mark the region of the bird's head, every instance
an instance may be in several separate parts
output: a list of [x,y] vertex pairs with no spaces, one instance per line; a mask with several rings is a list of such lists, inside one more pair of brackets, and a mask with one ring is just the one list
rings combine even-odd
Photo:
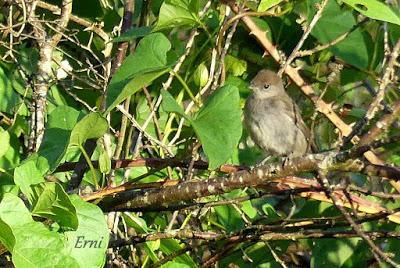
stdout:
[[250,83],[250,88],[257,97],[268,97],[280,94],[280,93],[285,91],[284,90],[282,79],[274,72],[270,70],[265,69],[258,72],[258,73],[253,79]]

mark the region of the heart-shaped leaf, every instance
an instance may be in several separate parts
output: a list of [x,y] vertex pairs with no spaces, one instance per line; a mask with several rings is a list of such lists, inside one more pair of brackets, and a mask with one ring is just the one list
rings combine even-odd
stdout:
[[120,67],[111,80],[107,90],[106,105],[107,108],[106,113],[110,112],[114,108],[125,99],[139,90],[144,86],[149,85],[154,80],[163,74],[168,70],[167,61],[167,53],[171,47],[169,40],[162,33],[154,33],[144,37],[139,43],[135,52],[131,54],[125,59]]

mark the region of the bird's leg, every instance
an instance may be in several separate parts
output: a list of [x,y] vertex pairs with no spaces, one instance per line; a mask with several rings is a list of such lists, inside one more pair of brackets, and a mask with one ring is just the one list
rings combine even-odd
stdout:
[[276,162],[277,158],[278,157],[271,155],[269,155],[266,157],[258,163],[257,163],[255,167],[257,167],[272,163]]
[[293,158],[289,155],[290,156],[283,157],[282,160],[282,168],[284,168],[292,159]]

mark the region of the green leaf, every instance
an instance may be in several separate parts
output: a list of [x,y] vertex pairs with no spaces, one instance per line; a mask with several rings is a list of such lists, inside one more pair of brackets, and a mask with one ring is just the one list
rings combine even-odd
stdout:
[[72,229],[76,229],[78,225],[78,217],[77,219],[75,208],[72,204],[68,196],[62,187],[57,183],[52,183],[48,182],[33,186],[33,191],[35,195],[32,212],[35,215],[46,218],[51,219],[59,223],[61,227]]
[[0,111],[12,114],[17,105],[23,101],[21,99],[17,92],[13,89],[11,81],[4,70],[0,67]]
[[159,18],[157,23],[153,31],[158,31],[170,28],[174,28],[183,26],[192,27],[196,27],[199,23],[200,20],[198,16],[199,10],[199,0],[165,0],[162,5],[160,9]]
[[278,5],[279,3],[283,1],[284,0],[261,0],[257,10],[259,12],[263,12],[269,9],[274,6]]
[[[167,255],[170,255],[174,253],[183,248],[183,247],[179,241],[175,239],[162,239],[160,244],[160,248],[163,253]],[[171,266],[166,265],[168,266],[163,265],[163,267],[190,267],[194,268],[198,267],[191,257],[187,254],[182,254],[173,259],[175,265]]]
[[[391,238],[387,239],[387,242],[385,241],[387,243],[387,247],[385,248],[386,252],[391,252],[395,253],[395,255],[392,259],[398,263],[400,262],[400,255],[398,251],[398,250],[400,247],[400,240],[397,238]],[[397,226],[396,231],[400,230],[399,229]],[[386,267],[390,267],[388,264]]]
[[72,130],[78,121],[84,116],[83,112],[77,110],[69,106],[64,105],[56,107],[49,115],[48,118],[47,128],[57,128],[65,130]]
[[199,64],[195,71],[193,75],[193,79],[195,84],[200,87],[202,87],[206,85],[208,81],[209,73],[207,68],[204,62],[200,63],[202,64]]
[[144,87],[149,85],[153,81],[168,71],[167,67],[156,71],[151,71],[146,73],[138,74],[134,78],[130,79],[126,79],[126,80],[118,84],[114,84],[115,88],[121,88],[122,91],[117,95],[109,105],[105,113],[108,113],[120,103],[133,94]]
[[[33,221],[32,217],[21,199],[11,194],[5,194],[0,204],[0,226],[5,226],[10,231],[7,236],[2,236],[1,240],[7,240],[4,244],[11,251],[13,264],[17,267],[79,267],[77,262],[65,251],[65,240],[62,235],[56,232],[49,231],[42,223]],[[1,230],[0,235],[2,235]]]
[[[272,39],[272,32],[271,25],[265,20],[261,18],[257,17],[251,17],[251,19],[257,26],[261,31],[265,32],[266,35],[268,39]],[[257,62],[258,61],[263,59],[259,59],[259,57],[255,57],[257,58]],[[259,56],[258,54],[257,56]]]
[[225,67],[227,72],[231,72],[233,75],[234,76],[242,76],[247,69],[247,62],[243,60],[237,58],[230,55],[226,55],[225,60]]
[[269,220],[276,220],[280,218],[274,207],[270,204],[268,203],[264,203],[262,206],[262,211],[265,213]]
[[134,228],[136,232],[140,233],[141,234],[146,233],[150,233],[148,232],[152,230],[148,228],[146,221],[142,218],[134,214],[130,214],[129,216],[125,214],[123,214],[124,219],[126,222],[127,226]]
[[[0,158],[0,168],[4,170],[11,170],[18,166],[20,164],[21,152],[21,147],[20,140],[14,135],[10,135],[10,145],[7,151],[4,156]],[[1,181],[0,184],[1,186]],[[0,195],[1,197],[1,192]]]
[[111,80],[107,90],[106,108],[107,106],[106,114],[114,108],[125,99],[139,90],[143,87],[149,85],[154,80],[163,74],[168,71],[167,60],[167,53],[171,47],[169,40],[162,33],[154,33],[143,38],[139,43],[135,52],[127,57],[122,64]]
[[[250,245],[247,247],[241,247],[236,250],[230,254],[226,254],[223,259],[218,262],[221,267],[229,267],[229,264],[233,263],[239,267],[246,267],[269,268],[282,267],[274,262],[274,257],[271,253],[271,250],[266,246],[264,242],[259,242]],[[276,253],[280,254],[279,252],[275,252]],[[251,263],[248,261],[251,260]]]
[[76,110],[68,106],[58,106],[49,114],[48,119],[47,128],[44,135],[43,141],[39,149],[37,156],[35,160],[38,165],[37,168],[44,174],[50,171],[54,171],[60,163],[66,153],[70,140],[71,132],[79,119],[83,117],[83,113]]
[[198,138],[200,139],[205,153],[209,160],[209,169],[215,169],[227,161],[232,155],[238,143],[242,133],[241,112],[239,101],[239,95],[237,87],[230,85],[226,85],[215,92],[211,95],[203,107],[199,110],[194,119],[185,114],[183,109],[177,103],[168,91],[161,91],[163,98],[162,106],[165,111],[176,113],[186,118],[192,125]]
[[245,226],[244,222],[241,216],[237,210],[232,206],[228,205],[223,205],[225,206],[218,206],[214,208],[219,220],[220,224],[225,227],[228,233],[239,230]]
[[195,119],[192,123],[196,133],[202,144],[205,153],[209,160],[209,168],[214,169],[225,163],[232,155],[237,145],[242,134],[241,112],[238,88],[231,85],[226,85],[217,90],[210,96],[205,104],[196,115]]
[[157,240],[153,241],[148,241],[144,243],[144,249],[150,258],[153,262],[158,262],[159,260],[158,256],[157,256],[156,252],[159,248],[160,242],[160,240]]
[[12,229],[2,220],[0,215],[0,241],[7,249],[7,250],[11,252],[15,244],[15,238],[12,232]]
[[400,37],[400,26],[396,25],[389,24],[389,32],[390,42],[392,46],[395,46],[396,43]]
[[45,133],[43,140],[38,152],[38,156],[40,160],[45,162],[46,166],[45,170],[42,170],[44,173],[50,170],[52,171],[55,170],[61,161],[68,147],[70,139],[71,131],[59,128],[48,128]]
[[37,184],[44,182],[43,176],[48,172],[55,170],[61,161],[67,149],[70,139],[71,131],[80,117],[82,116],[82,113],[68,106],[59,106],[50,113],[48,119],[48,127],[46,131],[41,145],[37,153],[31,155],[19,166],[14,171],[14,182],[20,187],[22,192],[27,196],[31,203],[33,202],[34,198],[31,186]]
[[320,240],[316,239],[313,244],[311,262],[311,267],[341,267],[346,260],[351,257],[355,249],[360,238],[353,238],[349,239],[326,239]]
[[[167,264],[162,265],[162,268],[182,268],[199,267],[196,264],[192,266],[182,263],[176,260],[173,260],[166,263]],[[181,255],[177,258],[181,258],[183,256]],[[187,256],[187,254],[182,254],[185,256]]]
[[81,267],[104,267],[106,252],[109,240],[108,230],[105,218],[101,210],[95,205],[84,201],[74,194],[70,199],[75,207],[77,213],[79,225],[77,231],[65,232],[67,239],[67,247],[70,251],[69,254],[76,259]]
[[365,16],[374,19],[388,22],[400,25],[400,20],[399,13],[394,10],[389,6],[382,2],[375,0],[362,0],[364,1],[356,0],[343,0],[343,2],[349,5],[356,10]]
[[[102,16],[103,14],[102,3],[97,0],[87,0],[83,1],[78,1],[73,5],[73,9],[72,13],[77,15],[81,17],[90,18],[94,20],[94,19]],[[55,3],[58,5],[62,4],[62,0],[53,0],[53,3]]]
[[8,132],[9,131],[2,130],[4,129],[0,127],[0,157],[3,157],[7,152],[10,146],[10,136]]
[[[340,7],[336,1],[329,1],[320,19],[312,31],[311,34],[319,40],[323,44],[328,43],[351,29],[357,22],[351,11],[345,10],[341,10]],[[365,37],[359,29],[357,29],[336,45],[329,48],[332,53],[348,63],[362,69],[367,68],[369,61],[369,57],[370,53],[366,44]],[[308,0],[308,21],[310,22],[316,11],[315,4],[319,2],[318,0]]]
[[99,114],[94,112],[89,114],[86,116],[76,124],[72,131],[70,141],[70,145],[81,145],[88,139],[98,138],[102,136],[106,132],[108,128],[108,124],[106,119]]
[[192,122],[192,118],[191,118],[187,115],[185,113],[182,107],[180,106],[169,92],[165,90],[161,90],[161,94],[163,99],[162,104],[162,108],[167,112],[171,112],[176,113],[182,116],[189,121]]
[[241,203],[242,204],[241,208],[246,215],[250,218],[253,219],[258,215],[258,211],[257,210],[250,200],[248,200]]
[[34,159],[35,156],[37,157],[36,153],[33,157],[32,155],[28,160],[25,161],[19,166],[14,170],[14,180],[15,184],[19,186],[22,192],[23,193],[30,199],[33,193],[31,188],[30,187],[31,185],[38,184],[44,182],[43,173],[37,167],[36,163]]
[[122,35],[113,39],[113,42],[120,42],[131,41],[136,38],[145,36],[151,33],[151,27],[143,26],[141,27],[135,27],[130,29]]
[[[137,122],[141,125],[142,125],[146,122],[150,115],[152,111],[144,94],[136,97],[136,109],[135,118]],[[165,112],[165,110],[161,107],[158,111],[158,126],[161,132],[164,132],[165,128],[167,122],[169,117],[169,113]],[[157,129],[156,125],[152,119],[148,124],[146,130],[148,134],[153,137],[157,137],[158,135]]]
[[[358,267],[368,267],[369,260],[371,256],[371,252],[369,247],[364,241],[360,241],[357,245],[353,253],[344,263],[341,267],[345,268]],[[388,252],[392,252],[389,248],[385,248]],[[398,258],[393,258],[394,261],[398,262]],[[398,257],[398,253],[397,256],[395,257]]]
[[111,160],[109,156],[105,150],[102,150],[102,151],[99,156],[99,168],[102,173],[107,174],[111,171]]

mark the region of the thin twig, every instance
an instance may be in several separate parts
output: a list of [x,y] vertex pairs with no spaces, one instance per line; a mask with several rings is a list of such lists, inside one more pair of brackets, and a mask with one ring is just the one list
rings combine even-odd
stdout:
[[369,122],[383,107],[382,105],[388,85],[393,82],[391,78],[393,76],[394,72],[395,65],[400,52],[400,38],[397,42],[390,55],[390,58],[383,74],[379,82],[379,87],[376,96],[371,103],[365,115],[361,120],[356,123],[351,132],[342,143],[346,144],[350,140],[357,142],[358,137],[356,137],[360,132]]
[[376,246],[368,235],[364,231],[362,226],[356,223],[355,221],[350,215],[342,206],[338,205],[338,201],[336,197],[331,192],[332,187],[329,183],[328,179],[320,172],[321,179],[319,179],[320,184],[324,186],[326,195],[332,200],[335,207],[339,210],[349,223],[357,235],[359,235],[369,246],[372,250],[372,252],[375,258],[380,264],[382,259],[383,260],[388,263],[395,267],[399,267],[399,265],[390,258],[387,254],[383,253],[381,249]]
[[317,47],[307,50],[301,50],[296,53],[295,57],[303,57],[312,55],[320,51],[324,50],[333,46],[339,43],[345,39],[352,33],[362,25],[366,23],[368,20],[368,18],[366,18],[361,21],[355,25],[348,31],[346,32],[334,39],[325,44],[316,46]]
[[140,126],[140,125],[133,117],[128,111],[126,111],[122,105],[117,105],[116,108],[127,117],[136,128],[145,135],[146,139],[147,138],[154,143],[158,145],[168,152],[171,155],[173,155],[172,151],[168,148],[168,146],[164,144],[160,141],[157,139],[153,137],[147,132],[145,131],[144,127]]
[[278,75],[281,76],[285,71],[288,65],[292,64],[291,63],[295,58],[297,54],[297,53],[303,45],[305,41],[318,21],[321,17],[324,10],[329,0],[324,0],[319,4],[317,4],[317,11],[310,23],[304,32],[301,38],[286,61],[284,63],[281,69],[279,70]]

